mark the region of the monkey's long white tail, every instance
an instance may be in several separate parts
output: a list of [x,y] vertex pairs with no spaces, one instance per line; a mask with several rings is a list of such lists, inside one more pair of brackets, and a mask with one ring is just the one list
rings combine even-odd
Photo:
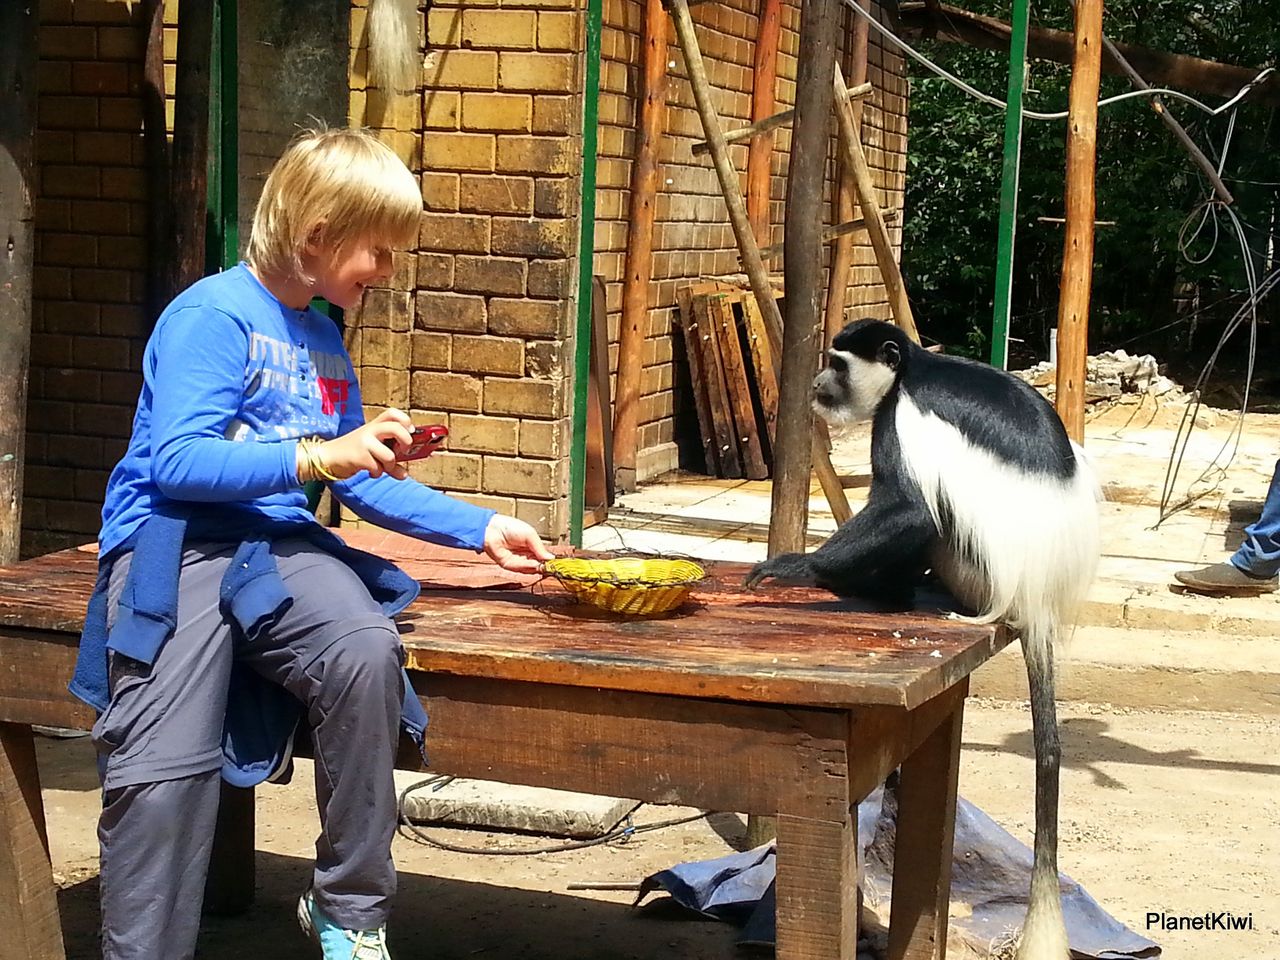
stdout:
[[368,13],[369,63],[370,78],[376,86],[384,90],[405,91],[416,87],[416,71],[419,63],[418,46],[418,0],[370,0]]
[[1070,954],[1061,905],[1057,860],[1060,748],[1056,711],[1053,650],[1058,624],[1046,618],[1025,626],[1022,641],[1030,692],[1035,760],[1035,828],[1029,904],[1017,952],[1017,960],[1068,960]]

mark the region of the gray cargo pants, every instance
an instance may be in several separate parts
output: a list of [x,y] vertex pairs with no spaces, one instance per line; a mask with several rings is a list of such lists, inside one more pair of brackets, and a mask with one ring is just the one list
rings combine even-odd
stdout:
[[[304,704],[314,746],[316,791],[320,822],[313,886],[318,904],[334,921],[349,929],[374,929],[386,922],[397,879],[389,850],[397,819],[393,773],[402,699],[402,652],[397,631],[346,564],[301,540],[279,540],[273,547],[280,573],[295,602],[274,629],[250,644],[219,612],[219,587],[235,548],[219,544],[189,543],[182,560],[177,628],[150,667],[124,657],[112,657],[110,703],[92,732],[104,771],[104,804],[100,824],[103,960],[185,960],[194,954],[220,790],[221,742],[229,676],[233,658],[287,689]],[[128,570],[127,556],[115,565],[110,584],[109,619],[112,623]]]

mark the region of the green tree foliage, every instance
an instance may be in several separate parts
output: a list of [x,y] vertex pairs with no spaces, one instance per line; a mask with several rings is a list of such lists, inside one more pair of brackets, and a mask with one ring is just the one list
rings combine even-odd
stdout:
[[[1098,119],[1097,219],[1116,223],[1097,227],[1090,332],[1092,350],[1125,343],[1145,351],[1185,347],[1193,321],[1206,322],[1237,307],[1246,286],[1239,245],[1224,213],[1201,209],[1212,189],[1143,98],[1102,108]],[[923,333],[959,351],[986,358],[991,327],[1003,131],[1003,110],[974,100],[954,86],[911,61],[911,108],[903,266]],[[1065,178],[1065,121],[1025,120],[1013,292],[1012,363],[1047,356],[1049,331],[1056,323],[1064,228],[1038,219],[1062,216]],[[1280,44],[1280,0],[1234,0],[1220,5],[1189,0],[1107,0],[1103,31],[1113,40],[1255,68],[1275,63]],[[1229,113],[1212,118],[1191,106],[1170,101],[1170,108],[1215,163],[1231,133],[1224,172],[1260,272],[1277,256],[1272,249],[1280,175],[1280,132],[1272,107],[1245,103],[1231,130]],[[978,88],[1004,100],[1007,81],[1007,55],[953,44],[920,43],[923,53]],[[1068,65],[1032,60],[1025,107],[1046,112],[1066,110],[1070,72]],[[1032,9],[1032,24],[1070,30],[1072,12],[1067,0]],[[963,8],[1008,20],[1009,0],[963,0]],[[1125,79],[1103,75],[1101,98],[1131,90]],[[1225,98],[1185,91],[1213,107]]]

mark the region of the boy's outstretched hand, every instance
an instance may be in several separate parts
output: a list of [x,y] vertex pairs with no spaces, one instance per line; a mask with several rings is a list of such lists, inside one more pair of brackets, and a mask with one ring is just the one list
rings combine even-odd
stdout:
[[488,523],[484,538],[484,552],[496,563],[504,569],[516,573],[537,573],[541,562],[554,559],[554,555],[548,549],[532,526],[516,518],[496,513]]

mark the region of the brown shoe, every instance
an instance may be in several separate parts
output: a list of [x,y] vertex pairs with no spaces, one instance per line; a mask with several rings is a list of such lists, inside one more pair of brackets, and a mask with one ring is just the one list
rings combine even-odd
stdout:
[[1269,578],[1258,578],[1247,574],[1228,562],[1222,562],[1194,570],[1175,572],[1174,576],[1182,584],[1194,592],[1213,595],[1234,596],[1254,596],[1276,591],[1280,583],[1280,578],[1273,576]]

